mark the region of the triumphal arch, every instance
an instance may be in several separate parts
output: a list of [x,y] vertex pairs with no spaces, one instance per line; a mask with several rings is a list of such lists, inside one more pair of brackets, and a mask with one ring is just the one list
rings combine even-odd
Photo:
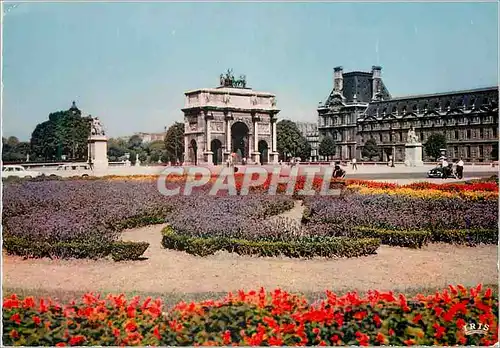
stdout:
[[246,79],[244,75],[235,80],[231,70],[224,74],[220,74],[220,86],[215,88],[204,88],[186,92],[185,106],[182,110],[184,114],[185,129],[184,142],[185,164],[220,164],[225,163],[231,158],[233,162],[240,163],[244,162],[260,164],[277,163],[278,155],[276,148],[276,129],[277,115],[280,110],[276,108],[276,96],[270,93],[254,91],[246,86]]

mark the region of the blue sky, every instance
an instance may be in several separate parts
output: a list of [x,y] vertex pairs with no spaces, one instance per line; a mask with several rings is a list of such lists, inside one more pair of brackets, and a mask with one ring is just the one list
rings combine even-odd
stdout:
[[183,118],[184,91],[198,88],[218,86],[220,74],[232,67],[235,75],[246,74],[248,86],[256,90],[268,91],[276,94],[281,117],[299,121],[315,121],[318,102],[324,100],[332,88],[333,67],[340,65],[346,70],[370,70],[372,65],[381,64],[384,82],[393,96],[448,91],[498,85],[498,5],[493,3],[41,3],[18,3],[4,16],[3,71],[3,136],[15,135],[24,140],[28,140],[35,126],[47,119],[50,112],[69,108],[73,99],[84,113],[100,117],[110,136],[128,135],[138,131],[155,132]]

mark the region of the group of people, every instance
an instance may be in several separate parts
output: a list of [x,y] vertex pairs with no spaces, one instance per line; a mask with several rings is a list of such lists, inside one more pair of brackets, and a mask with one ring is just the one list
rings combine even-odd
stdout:
[[462,179],[463,177],[464,163],[462,159],[458,160],[454,159],[452,163],[448,163],[447,159],[445,157],[441,158],[440,166],[442,169],[442,174],[443,172],[442,178],[445,179],[449,177],[453,177],[457,179]]

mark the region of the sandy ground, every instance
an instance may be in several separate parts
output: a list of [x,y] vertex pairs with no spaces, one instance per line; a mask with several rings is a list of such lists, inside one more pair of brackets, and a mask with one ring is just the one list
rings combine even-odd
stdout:
[[[123,239],[148,241],[150,245],[144,256],[148,258],[143,261],[115,262],[108,260],[60,260],[38,259],[25,260],[21,258],[4,255],[3,264],[3,287],[11,288],[72,291],[159,292],[223,292],[241,289],[253,289],[263,286],[268,289],[279,287],[292,291],[311,292],[329,289],[338,290],[401,289],[420,287],[440,287],[452,284],[474,285],[480,282],[494,284],[498,282],[497,263],[497,246],[462,247],[443,244],[431,245],[419,250],[382,246],[376,255],[347,259],[324,259],[302,260],[282,258],[267,258],[243,257],[225,252],[203,258],[180,252],[163,249],[160,244],[162,224],[124,231]],[[288,216],[295,217],[301,211],[297,205]]]

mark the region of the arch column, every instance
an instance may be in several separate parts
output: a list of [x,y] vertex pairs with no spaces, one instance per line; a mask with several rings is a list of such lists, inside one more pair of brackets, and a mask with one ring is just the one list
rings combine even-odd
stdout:
[[259,164],[260,164],[260,153],[258,147],[258,140],[259,142],[258,135],[258,122],[261,118],[257,115],[253,114],[252,117],[254,129],[253,132],[253,138],[254,142],[253,146],[254,150],[252,152],[253,159],[254,163]]
[[269,116],[271,116],[271,121],[272,141],[272,150],[270,154],[271,156],[271,162],[275,164],[279,163],[278,162],[278,160],[277,143],[276,125],[277,121],[276,114],[273,113]]
[[212,113],[206,110],[204,111],[205,121],[205,141],[206,139],[204,155],[206,163],[210,165],[213,165],[213,153],[211,150],[211,120],[213,117]]
[[232,144],[231,123],[232,115],[231,113],[226,111],[225,114],[225,118],[226,138],[226,142],[225,147],[226,149],[224,153],[224,157],[225,161],[229,161],[232,153]]

